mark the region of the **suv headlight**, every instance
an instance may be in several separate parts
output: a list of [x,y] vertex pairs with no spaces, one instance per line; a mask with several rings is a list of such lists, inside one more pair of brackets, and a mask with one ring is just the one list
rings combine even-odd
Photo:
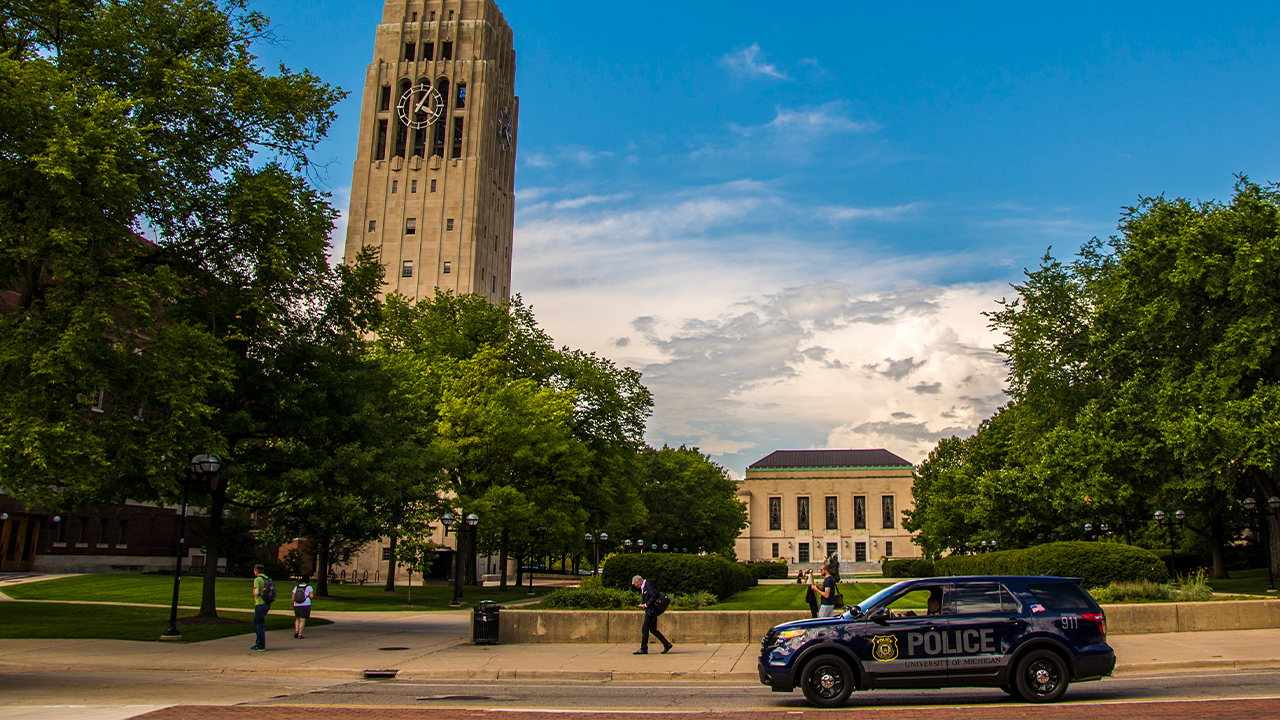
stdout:
[[793,630],[782,631],[777,634],[777,638],[780,640],[786,640],[800,637],[806,634],[807,629],[795,629]]

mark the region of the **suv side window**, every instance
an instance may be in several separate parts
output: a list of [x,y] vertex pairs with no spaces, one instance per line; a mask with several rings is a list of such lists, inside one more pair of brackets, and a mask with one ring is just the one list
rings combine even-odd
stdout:
[[952,597],[952,612],[959,615],[1000,614],[1003,609],[1002,592],[1003,588],[995,583],[973,583],[954,586]]
[[1049,610],[1068,611],[1090,611],[1094,609],[1094,602],[1075,582],[1056,582],[1054,583],[1027,583],[1027,591],[1042,605]]
[[1001,601],[1004,613],[1022,614],[1022,606],[1013,593],[1007,588],[1001,585]]
[[942,614],[943,605],[942,601],[944,588],[940,585],[936,586],[929,586],[915,586],[911,591],[898,596],[883,606],[890,614],[890,618],[903,618]]

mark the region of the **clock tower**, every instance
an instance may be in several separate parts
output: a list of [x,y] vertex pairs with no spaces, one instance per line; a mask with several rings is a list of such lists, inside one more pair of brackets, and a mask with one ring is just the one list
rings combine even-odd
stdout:
[[412,299],[430,299],[437,288],[461,294],[479,292],[495,303],[510,297],[514,210],[513,199],[518,99],[514,94],[515,56],[512,32],[494,0],[386,0],[364,86],[358,152],[353,175],[345,252],[349,260],[365,245],[376,247],[387,271],[385,292],[398,292]]

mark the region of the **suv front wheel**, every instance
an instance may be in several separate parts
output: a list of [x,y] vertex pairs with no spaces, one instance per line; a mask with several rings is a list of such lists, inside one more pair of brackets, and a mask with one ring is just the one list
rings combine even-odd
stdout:
[[847,662],[836,655],[827,654],[818,656],[807,663],[801,677],[800,685],[806,700],[815,707],[828,708],[843,707],[854,688],[855,684],[853,672]]
[[1013,688],[1019,697],[1029,702],[1053,702],[1059,700],[1065,692],[1069,683],[1069,672],[1066,664],[1060,656],[1049,650],[1035,650],[1023,657],[1017,667]]

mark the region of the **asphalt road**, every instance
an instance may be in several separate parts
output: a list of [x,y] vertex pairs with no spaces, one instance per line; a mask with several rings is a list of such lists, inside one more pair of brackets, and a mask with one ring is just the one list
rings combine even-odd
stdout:
[[[325,678],[234,673],[214,675],[190,673],[86,673],[80,672],[0,673],[0,716],[19,718],[68,717],[114,719],[130,717],[163,706],[181,704],[146,716],[148,720],[239,718],[257,720],[353,718],[417,718],[421,720],[491,716],[506,719],[574,716],[573,711],[590,711],[597,720],[632,711],[672,713],[671,717],[794,717],[796,713],[828,715],[808,707],[800,693],[776,694],[756,684],[509,681],[445,682],[403,681],[353,681]],[[1078,718],[1087,711],[1090,720],[1151,718],[1280,717],[1280,670],[1197,672],[1112,678],[1072,686],[1063,703],[1056,706],[1028,706],[1011,700],[998,690],[960,689],[921,691],[874,691],[854,694],[848,707],[888,718],[927,717],[932,718],[979,717],[989,720],[1028,716]]]

